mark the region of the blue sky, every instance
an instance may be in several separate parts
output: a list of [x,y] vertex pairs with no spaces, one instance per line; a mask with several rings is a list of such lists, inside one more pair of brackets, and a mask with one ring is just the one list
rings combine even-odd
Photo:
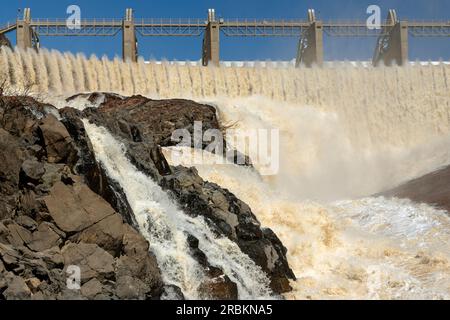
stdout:
[[[16,19],[18,8],[30,7],[34,18],[67,18],[66,8],[73,3],[81,7],[83,18],[122,18],[126,7],[134,8],[136,17],[167,17],[206,18],[208,8],[216,8],[216,15],[225,18],[299,18],[304,19],[308,8],[315,8],[317,15],[324,20],[352,18],[367,19],[366,9],[371,3],[381,6],[383,20],[389,8],[395,8],[400,18],[450,20],[450,0],[317,0],[164,0],[13,0],[3,0],[0,15],[0,25]],[[221,36],[221,60],[289,60],[295,57],[298,40],[293,38],[230,38]],[[139,39],[139,54],[146,58],[177,60],[199,60],[201,53],[201,38],[146,37]],[[93,54],[113,56],[121,54],[121,38],[120,34],[113,38],[107,37],[41,37],[41,45],[44,47],[73,52],[83,52],[87,55]],[[330,60],[364,60],[371,59],[376,39],[332,38],[325,38],[325,59]],[[450,38],[411,38],[410,43],[410,60],[436,60],[440,58],[450,61]],[[8,36],[15,42],[15,34],[11,32]]]

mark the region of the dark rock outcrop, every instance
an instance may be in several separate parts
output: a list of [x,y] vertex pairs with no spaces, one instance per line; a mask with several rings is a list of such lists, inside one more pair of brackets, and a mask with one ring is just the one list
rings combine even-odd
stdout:
[[[216,109],[212,106],[204,104],[200,104],[190,100],[179,99],[153,100],[139,95],[126,98],[115,94],[105,93],[94,93],[89,95],[83,94],[74,96],[67,99],[69,101],[82,96],[92,103],[100,103],[101,108],[90,115],[90,119],[95,123],[110,127],[114,127],[114,132],[134,142],[151,141],[155,144],[164,147],[175,146],[180,142],[171,138],[176,129],[187,130],[191,136],[190,146],[194,148],[199,147],[205,149],[211,141],[204,139],[200,142],[196,142],[194,132],[195,122],[201,123],[201,134],[211,129],[218,130],[223,133],[224,129],[217,117]],[[223,151],[229,161],[248,166],[252,165],[249,157],[241,154],[236,150],[229,150],[225,139],[222,139]],[[85,110],[84,115],[90,112]],[[102,117],[104,113],[108,117]]]
[[[88,187],[84,173],[89,172],[88,167],[98,168],[95,159],[79,158],[86,153],[79,150],[79,137],[71,135],[65,125],[57,119],[58,113],[54,108],[26,97],[9,97],[1,96],[0,104],[0,299],[118,299],[122,298],[137,299],[158,299],[163,292],[163,283],[155,258],[149,251],[149,244],[137,231],[128,225],[107,201]],[[81,269],[80,290],[72,290],[67,287],[68,269],[72,265]],[[138,294],[126,294],[129,283],[139,287]]]
[[37,131],[45,149],[48,163],[71,163],[71,159],[75,159],[76,151],[71,138],[65,126],[59,121],[56,118],[52,113],[43,118],[38,127]]
[[129,224],[137,227],[133,213],[126,199],[126,197],[120,185],[116,182],[108,177],[105,171],[102,167],[96,160],[90,140],[85,131],[83,123],[81,120],[82,114],[80,111],[70,108],[65,108],[59,111],[62,117],[62,122],[66,127],[78,149],[78,158],[74,166],[74,171],[78,174],[83,175],[87,184],[94,192],[98,194],[110,203],[113,208],[122,215],[123,219]]

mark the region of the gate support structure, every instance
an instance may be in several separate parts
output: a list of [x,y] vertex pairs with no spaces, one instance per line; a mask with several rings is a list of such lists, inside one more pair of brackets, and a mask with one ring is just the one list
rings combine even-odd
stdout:
[[308,20],[310,24],[309,28],[304,31],[299,42],[296,60],[296,67],[299,67],[303,65],[307,67],[318,66],[323,66],[323,25],[321,21],[317,21],[316,18],[314,9],[308,9]]
[[122,28],[123,33],[122,44],[123,60],[126,61],[137,62],[138,53],[137,46],[137,40],[135,31],[135,27],[133,15],[133,11],[131,8],[127,8],[125,18],[123,22],[123,30]]
[[37,35],[31,26],[31,8],[25,8],[24,10],[23,19],[17,20],[16,39],[17,48],[24,49],[32,48],[39,49],[39,39]]
[[207,66],[211,64],[218,67],[220,64],[220,23],[216,20],[215,15],[215,9],[208,9],[208,22],[205,31],[203,40],[202,51],[202,65]]
[[382,33],[378,39],[372,62],[374,66],[378,66],[381,62],[388,66],[395,64],[400,66],[405,65],[408,61],[408,25],[406,21],[399,21],[395,10],[391,9],[388,14],[386,22],[387,26],[382,28]]

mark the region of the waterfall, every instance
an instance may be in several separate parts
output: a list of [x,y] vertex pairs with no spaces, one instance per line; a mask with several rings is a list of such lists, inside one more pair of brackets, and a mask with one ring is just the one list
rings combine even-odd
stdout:
[[109,177],[117,181],[123,189],[129,202],[139,226],[140,231],[149,242],[151,251],[155,254],[165,283],[179,286],[188,299],[197,299],[201,297],[198,288],[205,279],[202,269],[190,254],[187,242],[187,233],[192,235],[199,239],[199,247],[206,255],[210,264],[221,268],[230,279],[238,285],[239,299],[262,298],[269,298],[271,294],[268,277],[248,256],[242,253],[237,245],[227,238],[216,236],[210,229],[205,220],[201,217],[192,218],[182,212],[163,190],[152,179],[136,169],[129,161],[125,154],[126,150],[107,130],[84,121],[84,125],[91,141],[98,161],[104,166]]
[[126,95],[140,94],[164,98],[193,98],[217,96],[229,97],[263,96],[278,101],[294,102],[303,105],[313,105],[325,110],[340,109],[350,112],[366,112],[387,111],[394,104],[402,108],[420,108],[425,104],[431,109],[448,107],[448,97],[450,64],[446,63],[426,65],[414,64],[407,67],[377,68],[356,64],[332,64],[327,68],[298,69],[288,66],[273,67],[269,64],[250,66],[203,67],[199,65],[150,62],[146,63],[141,59],[136,63],[126,63],[117,58],[110,60],[106,58],[99,59],[94,56],[87,58],[80,54],[75,56],[70,53],[61,54],[55,51],[40,50],[39,54],[32,50],[22,51],[1,47],[0,52],[0,78],[4,78],[9,84],[19,89],[30,86],[36,92],[49,91],[53,94],[68,95],[81,92],[110,91]]
[[[450,219],[448,213],[430,206],[399,199],[387,199],[371,196],[450,163],[450,63],[375,68],[361,64],[337,63],[322,68],[296,69],[291,66],[276,66],[261,64],[239,66],[203,67],[191,63],[181,64],[149,62],[125,63],[119,59],[95,58],[43,50],[39,53],[0,48],[0,82],[14,93],[28,89],[61,108],[67,105],[81,109],[101,103],[77,99],[67,102],[63,98],[79,92],[105,91],[126,95],[140,94],[153,98],[188,98],[215,106],[222,124],[231,124],[240,129],[278,129],[280,133],[280,171],[274,176],[261,176],[257,163],[253,169],[234,165],[218,165],[211,154],[203,154],[203,160],[211,160],[211,164],[186,162],[186,166],[195,166],[203,178],[228,189],[250,206],[262,225],[273,229],[288,250],[288,260],[298,280],[291,283],[295,290],[285,297],[300,299],[366,298],[371,299],[450,299]],[[161,268],[165,282],[179,286],[188,298],[199,298],[198,286],[206,277],[190,254],[186,244],[186,232],[200,239],[200,249],[205,252],[211,264],[218,266],[238,285],[240,298],[261,298],[270,296],[267,277],[233,242],[213,235],[201,217],[193,218],[183,214],[154,181],[140,172],[127,160],[123,147],[106,130],[84,122],[97,157],[110,177],[120,183],[134,212],[142,233],[148,240]],[[164,150],[168,161],[175,148],[168,148]]]
[[[341,122],[341,128],[351,139],[350,143],[365,146],[376,144],[388,144],[394,146],[402,146],[425,141],[431,136],[436,136],[448,132],[450,125],[450,97],[450,64],[444,63],[423,65],[416,63],[405,67],[375,68],[361,64],[337,63],[324,68],[298,69],[288,66],[271,67],[270,64],[252,66],[204,67],[192,64],[175,64],[167,62],[145,62],[141,59],[136,63],[126,63],[117,58],[110,60],[93,56],[87,58],[80,54],[75,56],[70,53],[61,54],[55,51],[41,50],[39,54],[32,50],[24,51],[1,47],[0,52],[0,82],[19,93],[26,90],[48,98],[57,95],[66,97],[81,92],[105,91],[128,95],[139,94],[155,98],[188,98],[207,101],[230,101],[242,105],[237,100],[250,97],[252,111],[259,109],[259,104],[269,100],[279,104],[281,113],[290,112],[292,117],[309,117],[303,107],[309,107],[322,112],[327,117],[337,116]],[[256,97],[263,97],[261,102]]]

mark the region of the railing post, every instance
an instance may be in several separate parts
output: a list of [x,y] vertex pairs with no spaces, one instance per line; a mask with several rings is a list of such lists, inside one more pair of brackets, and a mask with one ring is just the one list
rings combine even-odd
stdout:
[[208,21],[205,32],[203,41],[202,52],[202,62],[203,66],[207,66],[211,63],[216,66],[220,66],[220,41],[219,37],[220,33],[220,24],[215,18],[215,9],[208,9]]
[[382,29],[382,34],[378,39],[373,59],[373,65],[378,66],[382,62],[389,67],[394,63],[400,66],[405,65],[408,61],[408,25],[406,21],[399,21],[395,10],[390,10],[386,22],[387,26]]
[[308,20],[310,24],[307,30],[304,31],[299,42],[297,55],[296,62],[296,67],[303,65],[310,67],[314,65],[321,66],[323,65],[323,23],[320,21],[316,21],[315,13],[314,9],[308,9]]
[[122,31],[123,31],[122,47],[123,55],[123,60],[126,61],[137,62],[138,53],[137,48],[137,40],[135,32],[135,26],[133,14],[133,10],[129,7],[126,11],[125,19],[123,21]]

